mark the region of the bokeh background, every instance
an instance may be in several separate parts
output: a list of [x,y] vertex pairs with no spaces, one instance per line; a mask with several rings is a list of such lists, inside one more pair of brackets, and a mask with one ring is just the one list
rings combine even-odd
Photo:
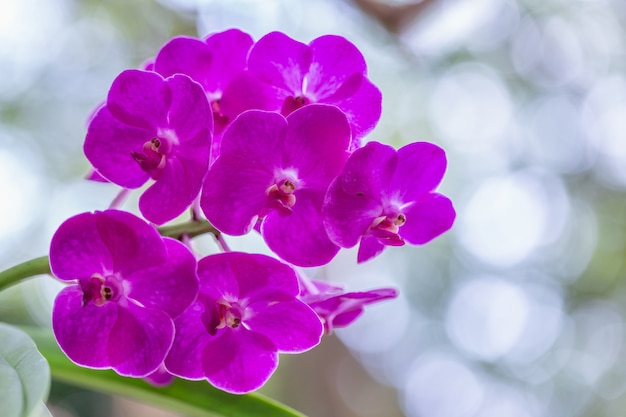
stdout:
[[[237,26],[257,38],[277,29],[305,43],[328,32],[345,36],[359,47],[368,61],[370,79],[383,91],[383,117],[369,138],[399,147],[413,141],[432,141],[446,148],[450,166],[440,190],[453,199],[459,216],[452,230],[424,247],[390,248],[375,260],[357,267],[355,250],[344,250],[329,266],[308,272],[353,290],[390,286],[401,289],[400,298],[372,307],[355,324],[325,339],[321,346],[300,356],[282,356],[279,371],[262,391],[314,417],[616,417],[626,415],[626,60],[626,3],[622,0],[263,0],[0,0],[0,269],[46,253],[50,237],[64,219],[79,212],[106,208],[118,191],[112,186],[83,181],[89,165],[82,154],[86,118],[105,97],[110,83],[121,70],[139,65],[175,34],[199,36]],[[54,417],[174,416],[128,401],[54,383],[49,404]],[[0,321],[48,324],[51,302],[59,284],[42,276],[0,295]],[[236,248],[260,248],[261,244],[252,237],[228,241]],[[132,198],[124,208],[136,210]]]

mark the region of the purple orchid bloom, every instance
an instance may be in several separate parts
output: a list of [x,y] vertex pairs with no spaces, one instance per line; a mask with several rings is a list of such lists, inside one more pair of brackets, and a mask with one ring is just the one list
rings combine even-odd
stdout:
[[313,309],[318,315],[322,321],[326,334],[331,334],[334,328],[346,327],[363,314],[365,306],[385,300],[398,297],[398,290],[391,288],[383,288],[361,292],[347,292],[341,287],[324,282],[309,279],[305,277],[299,276],[302,288],[299,298]]
[[236,115],[248,109],[260,109],[272,111],[279,111],[286,116],[296,109],[311,103],[320,103],[336,105],[346,114],[352,130],[353,140],[351,149],[359,148],[361,138],[374,128],[380,118],[382,95],[375,85],[368,81],[366,63],[358,48],[343,37],[331,35],[322,36],[315,39],[308,45],[299,42],[279,32],[272,32],[259,39],[250,51],[248,58],[248,69],[234,79],[224,93],[223,100],[223,108],[226,113]]
[[188,37],[176,37],[163,46],[156,57],[154,63],[154,70],[165,77],[179,73],[186,74],[202,85],[210,102],[213,113],[214,125],[213,149],[212,161],[216,158],[219,152],[219,146],[221,135],[225,127],[237,114],[225,114],[220,105],[223,93],[233,78],[245,69],[248,53],[254,42],[251,36],[237,29],[232,29],[221,32],[212,34],[202,40]]
[[208,219],[218,230],[231,235],[242,235],[247,233],[261,220],[260,231],[270,249],[287,262],[301,266],[316,266],[326,264],[335,256],[339,249],[327,236],[321,217],[321,207],[326,190],[331,181],[339,174],[347,158],[350,139],[350,129],[344,114],[334,106],[316,104],[299,109],[286,118],[277,113],[251,110],[239,116],[224,133],[220,156],[211,167],[206,177],[201,197],[201,207]]
[[138,70],[125,70],[114,80],[108,95],[106,105],[101,108],[90,122],[84,146],[85,155],[98,173],[107,180],[123,187],[131,189],[140,187],[151,178],[156,182],[140,196],[139,209],[146,219],[157,224],[161,224],[181,214],[199,194],[204,176],[208,168],[213,124],[210,106],[201,86],[185,75],[178,74],[166,79],[154,72]]
[[173,319],[184,311],[195,299],[198,289],[195,258],[187,248],[176,240],[161,237],[153,227],[132,214],[114,210],[101,212],[79,214],[65,221],[53,236],[50,249],[50,265],[52,273],[61,280],[72,284],[62,290],[55,299],[52,317],[53,330],[60,347],[71,360],[81,366],[97,369],[113,369],[123,376],[144,377],[156,371],[163,362],[175,337]]
[[444,150],[432,143],[418,142],[409,144],[396,151],[392,147],[375,142],[371,142],[353,153],[348,160],[342,173],[331,184],[326,195],[322,211],[325,225],[331,240],[341,247],[351,247],[360,242],[357,262],[361,263],[379,255],[386,246],[402,246],[406,242],[419,245],[424,244],[451,228],[455,218],[455,212],[450,199],[434,191],[441,181],[446,170],[446,160]]
[[228,392],[240,394],[260,388],[269,378],[278,365],[278,352],[297,353],[305,351],[317,345],[321,338],[323,330],[320,320],[313,310],[297,298],[299,290],[298,281],[293,269],[277,260],[266,256],[234,252],[229,252],[205,257],[198,262],[200,288],[197,301],[175,320],[176,334],[172,348],[164,363],[170,373],[185,378],[195,380],[207,379],[213,386]]

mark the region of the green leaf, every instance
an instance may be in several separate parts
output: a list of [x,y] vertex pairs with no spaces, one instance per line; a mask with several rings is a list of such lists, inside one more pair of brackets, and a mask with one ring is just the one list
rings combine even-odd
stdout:
[[53,336],[48,330],[38,329],[28,329],[29,333],[36,342],[40,350],[50,364],[53,379],[110,394],[120,395],[179,413],[191,417],[304,417],[304,415],[262,395],[254,393],[243,395],[233,395],[214,388],[205,381],[192,381],[177,379],[167,387],[161,388],[153,386],[140,379],[122,377],[112,371],[93,370],[76,366],[60,351]]
[[4,323],[0,323],[0,380],[0,403],[2,407],[2,415],[8,417],[28,417],[34,409],[41,404],[42,399],[47,397],[50,381],[50,371],[45,359],[38,351],[36,345],[26,333],[14,327]]

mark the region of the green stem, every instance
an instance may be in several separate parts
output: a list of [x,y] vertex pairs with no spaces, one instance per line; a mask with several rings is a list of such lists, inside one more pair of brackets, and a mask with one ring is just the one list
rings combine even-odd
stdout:
[[51,273],[50,269],[48,256],[42,256],[19,264],[4,271],[0,272],[0,291],[1,291],[26,279],[36,276]]
[[[48,256],[43,256],[22,263],[1,272],[0,273],[0,291],[29,278],[37,276],[51,273]],[[206,220],[192,220],[192,221],[170,226],[165,226],[158,228],[160,235],[178,239],[185,235],[191,238],[207,233],[211,233],[218,238],[221,233],[216,229]]]
[[207,233],[210,233],[217,237],[221,233],[206,220],[192,220],[184,223],[168,226],[163,226],[158,229],[161,235],[178,239],[185,235],[191,238]]

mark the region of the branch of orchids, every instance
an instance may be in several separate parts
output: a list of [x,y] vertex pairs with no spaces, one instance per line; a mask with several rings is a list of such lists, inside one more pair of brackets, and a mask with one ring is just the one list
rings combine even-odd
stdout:
[[[0,272],[0,291],[19,283],[24,280],[41,275],[51,274],[48,256],[42,256],[24,262]],[[206,220],[193,220],[180,224],[158,227],[159,233],[163,236],[179,239],[184,235],[191,238],[207,233],[211,233],[218,239],[220,239],[220,232]]]

